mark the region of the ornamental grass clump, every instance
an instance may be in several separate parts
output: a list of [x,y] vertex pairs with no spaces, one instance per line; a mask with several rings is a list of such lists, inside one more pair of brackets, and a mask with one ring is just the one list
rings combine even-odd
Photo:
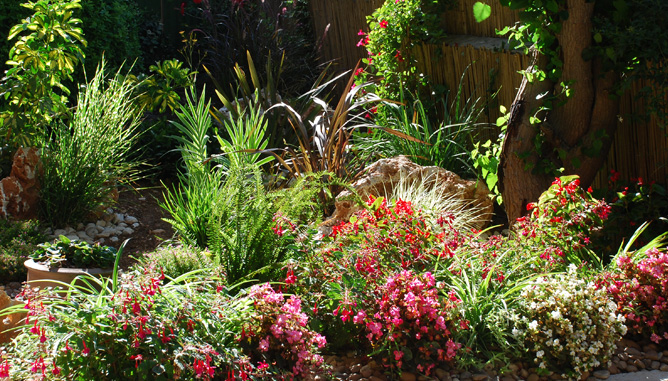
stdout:
[[617,270],[602,274],[599,286],[608,292],[615,302],[619,312],[625,316],[630,335],[634,338],[647,338],[658,344],[668,342],[668,254],[664,248],[660,249],[655,247],[645,251],[646,257],[640,260],[634,261],[631,255],[621,255],[616,260]]
[[534,285],[525,287],[521,294],[519,306],[512,313],[511,318],[516,323],[512,331],[515,338],[542,372],[555,372],[566,378],[571,377],[579,378],[585,373],[600,367],[605,367],[616,349],[616,344],[626,332],[625,319],[622,315],[617,313],[617,306],[603,289],[596,289],[594,283],[585,281],[579,277],[575,265],[570,265],[568,273],[545,276],[538,278]]

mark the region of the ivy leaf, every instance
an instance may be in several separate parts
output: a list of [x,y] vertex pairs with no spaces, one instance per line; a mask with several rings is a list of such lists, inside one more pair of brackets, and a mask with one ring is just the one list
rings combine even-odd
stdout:
[[491,13],[491,7],[488,5],[484,3],[480,2],[476,2],[473,6],[473,13],[477,23],[479,23],[485,20],[490,17]]

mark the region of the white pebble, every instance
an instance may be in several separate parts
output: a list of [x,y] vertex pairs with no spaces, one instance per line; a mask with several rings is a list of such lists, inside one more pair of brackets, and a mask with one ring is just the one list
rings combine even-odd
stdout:
[[102,220],[98,220],[96,223],[97,226],[100,227],[105,227],[107,225],[106,221]]
[[133,223],[132,226],[134,228],[138,228],[140,224],[137,222],[135,223]]
[[131,228],[125,228],[123,231],[124,234],[130,235],[134,233],[134,230]]
[[115,243],[119,241],[119,238],[115,236],[111,236],[113,237],[110,237],[110,242]]
[[128,224],[132,224],[138,222],[137,218],[136,218],[132,216],[126,216],[124,220],[124,222]]
[[53,233],[53,235],[57,237],[61,235],[65,235],[68,233],[63,229],[56,229]]

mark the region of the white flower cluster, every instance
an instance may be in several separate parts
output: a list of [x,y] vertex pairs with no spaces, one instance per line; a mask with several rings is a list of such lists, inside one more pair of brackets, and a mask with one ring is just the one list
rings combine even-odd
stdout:
[[562,373],[562,377],[579,377],[584,373],[607,363],[616,349],[615,343],[627,332],[623,316],[616,314],[616,306],[604,290],[597,290],[593,283],[588,283],[578,277],[575,269],[569,269],[569,273],[541,277],[532,285],[525,288],[522,293],[518,310],[511,314],[515,325],[512,332],[516,339],[524,345],[524,349],[533,357],[540,369]]

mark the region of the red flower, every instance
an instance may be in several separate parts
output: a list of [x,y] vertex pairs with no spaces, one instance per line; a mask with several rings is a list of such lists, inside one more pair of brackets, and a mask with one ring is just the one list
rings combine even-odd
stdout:
[[397,60],[400,62],[403,62],[404,60],[400,51],[398,49],[397,52],[394,57],[398,59]]
[[184,17],[185,11],[185,2],[182,2],[180,6],[180,10],[179,11],[182,17],[183,15]]
[[196,4],[200,4],[202,0],[194,0],[192,1]]
[[383,28],[387,28],[388,24],[387,20],[382,20],[379,24],[380,27]]

